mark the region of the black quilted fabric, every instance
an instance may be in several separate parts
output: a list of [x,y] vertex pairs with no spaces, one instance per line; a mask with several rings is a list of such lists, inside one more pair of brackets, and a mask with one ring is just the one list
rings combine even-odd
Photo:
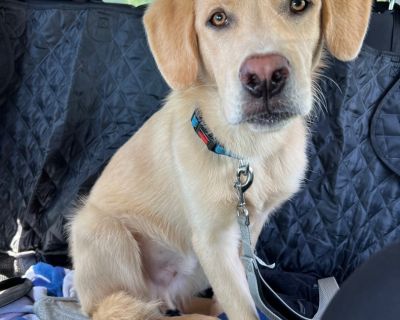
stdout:
[[[20,219],[23,226],[20,250],[35,249],[41,259],[57,255],[65,256],[67,251],[64,230],[65,219],[78,196],[87,192],[110,157],[159,106],[168,89],[157,71],[147,46],[141,22],[142,9],[96,4],[74,4],[65,2],[27,3],[14,0],[0,2],[0,67],[8,72],[0,75],[0,250],[7,250],[16,229],[16,218]],[[321,82],[328,108],[319,111],[312,121],[312,137],[309,149],[310,167],[303,191],[286,204],[264,230],[259,243],[259,252],[278,265],[278,271],[301,272],[320,277],[334,275],[341,281],[369,256],[388,244],[400,239],[400,178],[399,174],[400,126],[400,56],[381,52],[365,47],[357,61],[348,64],[332,60],[330,66]]]
[[0,4],[0,43],[1,55],[0,66],[7,66],[13,72],[0,98],[0,250],[7,250],[11,239],[16,230],[16,219],[20,218],[23,229],[20,250],[36,249],[45,255],[65,254],[67,249],[64,231],[65,216],[69,214],[78,194],[86,194],[101,170],[111,156],[159,106],[168,89],[158,74],[147,44],[141,20],[143,9],[105,5],[46,2],[39,4],[3,0]]
[[326,98],[326,109],[320,110],[311,127],[312,139],[309,147],[310,167],[303,190],[284,206],[266,227],[260,239],[259,250],[271,261],[276,261],[281,269],[296,272],[300,271],[316,275],[318,278],[334,275],[340,282],[371,255],[390,243],[400,240],[400,55],[380,52],[365,46],[358,59],[352,63],[332,62],[321,85]]

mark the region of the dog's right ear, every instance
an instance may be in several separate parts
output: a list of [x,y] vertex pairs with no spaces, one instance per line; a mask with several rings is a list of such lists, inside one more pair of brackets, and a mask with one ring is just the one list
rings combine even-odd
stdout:
[[199,63],[199,55],[197,42],[197,38],[194,25],[195,21],[193,0],[156,0],[147,10],[144,17],[144,22],[149,44],[158,66],[166,82],[174,89],[183,89],[188,87],[194,83],[198,77]]

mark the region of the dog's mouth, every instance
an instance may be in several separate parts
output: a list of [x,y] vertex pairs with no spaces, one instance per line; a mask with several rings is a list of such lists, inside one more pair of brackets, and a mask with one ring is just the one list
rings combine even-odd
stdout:
[[250,124],[260,126],[268,126],[270,127],[281,126],[288,122],[288,121],[296,115],[294,112],[275,112],[277,113],[263,112],[265,113],[260,113],[252,115],[243,120]]
[[251,99],[246,101],[242,108],[242,122],[252,125],[253,127],[269,129],[268,128],[278,129],[295,117],[299,115],[299,110],[293,106],[293,102],[288,99],[281,99],[273,98],[271,99],[256,99],[258,100]]
[[282,113],[268,113],[258,114],[250,117],[245,121],[252,124],[268,125],[271,125],[276,124],[283,121],[287,121],[289,119],[294,116],[294,114],[289,112],[286,112]]

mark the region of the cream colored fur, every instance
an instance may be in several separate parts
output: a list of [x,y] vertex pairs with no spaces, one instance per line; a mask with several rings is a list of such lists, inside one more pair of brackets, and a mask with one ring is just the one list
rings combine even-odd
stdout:
[[[311,83],[318,65],[323,39],[339,58],[353,58],[358,52],[367,27],[370,1],[363,1],[363,7],[343,1],[340,10],[332,3],[337,0],[316,1],[305,17],[283,16],[281,8],[289,1],[279,0],[156,0],[146,14],[145,23],[150,45],[162,73],[174,90],[163,108],[152,117],[114,156],[71,222],[70,247],[76,273],[75,283],[84,311],[97,320],[156,320],[163,319],[162,311],[177,308],[187,313],[181,319],[216,319],[203,315],[192,315],[186,308],[197,293],[211,285],[221,307],[228,315],[230,320],[256,320],[256,313],[239,257],[240,237],[236,217],[237,198],[233,186],[238,161],[211,153],[194,133],[189,121],[195,108],[199,108],[207,125],[219,140],[233,152],[246,158],[254,169],[255,182],[246,195],[250,212],[252,239],[254,245],[264,224],[272,212],[299,189],[306,166],[306,127],[303,117],[310,111],[312,103]],[[297,106],[300,115],[277,129],[252,126],[243,121],[242,106],[244,100],[237,74],[241,64],[249,55],[279,52],[289,59],[293,72],[289,92],[291,101]],[[225,7],[240,18],[231,30],[213,32],[205,25],[211,10]],[[340,33],[346,46],[342,48],[336,32],[338,22],[350,24],[361,11],[361,19],[357,19],[357,31],[347,34]]]

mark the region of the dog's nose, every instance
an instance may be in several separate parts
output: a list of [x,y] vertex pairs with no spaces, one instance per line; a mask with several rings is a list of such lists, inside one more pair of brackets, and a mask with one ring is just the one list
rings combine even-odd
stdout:
[[243,64],[240,69],[239,77],[244,88],[253,96],[257,98],[263,97],[267,99],[277,95],[282,91],[290,74],[290,65],[288,60],[283,56],[276,54],[270,54],[266,55],[261,55],[248,58]]

